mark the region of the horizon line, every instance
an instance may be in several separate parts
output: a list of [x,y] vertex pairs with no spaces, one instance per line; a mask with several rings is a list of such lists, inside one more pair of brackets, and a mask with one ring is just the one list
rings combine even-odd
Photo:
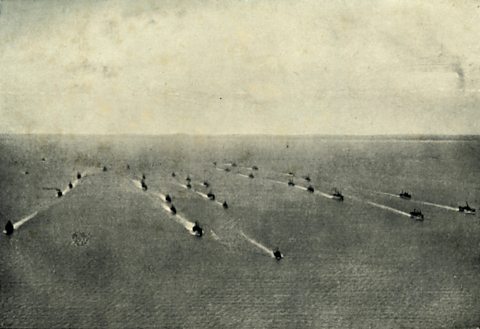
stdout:
[[153,133],[149,134],[139,133],[43,133],[45,132],[30,133],[20,132],[22,133],[10,132],[0,132],[0,135],[11,135],[34,136],[106,136],[104,137],[113,136],[123,136],[144,137],[167,136],[187,136],[196,137],[200,136],[211,137],[253,137],[257,136],[268,137],[327,137],[480,137],[480,133],[474,134],[431,134],[415,133],[393,134],[323,134],[319,133],[305,134],[283,134],[261,133],[243,133],[221,134],[206,134],[184,133],[161,133],[157,134]]

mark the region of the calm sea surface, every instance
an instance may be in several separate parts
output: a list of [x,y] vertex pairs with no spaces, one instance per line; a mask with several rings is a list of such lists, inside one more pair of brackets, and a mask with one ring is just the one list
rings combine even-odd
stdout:
[[[2,230],[8,219],[20,226],[12,236],[0,235],[0,327],[58,328],[129,328],[133,327],[186,328],[475,328],[480,326],[480,217],[459,213],[456,209],[467,201],[476,209],[480,204],[480,139],[476,137],[455,138],[400,138],[253,137],[199,137],[177,136],[141,137],[98,137],[22,136],[2,135],[0,139],[0,223]],[[200,240],[187,231],[196,220],[206,232]],[[176,217],[166,210],[163,196],[169,193],[178,212]],[[412,220],[408,213],[420,208],[426,219],[422,222]],[[270,252],[277,246],[286,257],[277,263]],[[346,197],[343,203],[328,197],[336,188]],[[142,173],[146,176],[147,192],[138,188]],[[396,197],[403,190],[413,194],[410,201]],[[207,192],[215,193],[217,203],[204,198]],[[192,180],[192,190],[185,188],[187,174]],[[54,187],[68,193],[57,199]],[[313,195],[304,189],[310,184],[316,189]],[[85,176],[76,181],[77,171]],[[290,178],[296,186],[287,186]],[[221,207],[226,200],[230,208]],[[207,180],[210,187],[201,186]]]

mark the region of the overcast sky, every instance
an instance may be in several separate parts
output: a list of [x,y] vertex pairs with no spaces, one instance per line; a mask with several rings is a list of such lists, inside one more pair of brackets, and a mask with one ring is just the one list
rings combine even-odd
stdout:
[[204,134],[412,134],[480,134],[480,1],[365,1],[168,1],[45,1],[2,1],[0,19],[0,133],[160,134],[179,133]]

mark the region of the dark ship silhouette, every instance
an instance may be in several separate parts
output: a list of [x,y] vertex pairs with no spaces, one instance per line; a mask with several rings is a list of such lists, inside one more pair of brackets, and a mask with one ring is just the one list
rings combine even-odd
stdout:
[[230,172],[230,167],[229,169],[228,167],[224,169],[225,170],[223,171]]
[[173,177],[177,177],[176,176],[175,172],[172,172],[171,176]]
[[222,205],[224,209],[228,209],[229,206],[228,205],[226,201],[224,201]]
[[167,203],[171,203],[172,201],[171,197],[168,193],[167,195],[166,193],[165,200]]
[[251,173],[247,176],[252,179],[254,178],[254,177],[253,173]]
[[145,180],[146,179],[146,175],[144,174],[142,174],[142,179]]
[[48,187],[44,187],[41,189],[46,190],[55,190],[57,193],[57,197],[59,198],[63,196],[63,194],[62,190],[58,189],[60,188]]
[[73,185],[70,181],[68,185],[69,189],[72,189],[73,187]]
[[234,162],[232,162],[231,166],[233,167],[237,167],[237,164]]
[[254,167],[253,165],[251,169],[257,171],[259,170],[257,166],[254,165]]
[[189,190],[190,188],[191,190],[192,186],[189,181],[186,186]]
[[283,257],[283,256],[278,247],[273,251],[273,255],[277,261],[281,260]]
[[307,187],[307,191],[311,193],[314,193],[314,187],[311,185],[310,185]]
[[77,172],[77,179],[81,179],[82,177],[81,173],[79,172]]
[[289,179],[288,184],[288,186],[295,186],[295,184],[292,179]]
[[200,226],[198,222],[196,221],[193,227],[192,228],[192,232],[196,235],[194,236],[201,237],[203,236],[203,230]]
[[411,218],[416,220],[418,221],[422,221],[424,220],[424,216],[422,212],[420,210],[414,209],[411,213],[410,211],[410,216]]
[[174,215],[176,215],[177,211],[174,205],[171,205],[170,208],[171,213]]
[[412,196],[407,192],[402,190],[402,191],[399,195],[399,197],[403,199],[410,200]]
[[143,191],[147,191],[148,189],[148,188],[146,184],[144,179],[142,179],[141,182],[141,186]]
[[210,191],[210,192],[207,193],[207,195],[208,199],[214,201],[215,199],[215,194]]
[[332,195],[332,198],[339,201],[344,201],[344,196],[337,190],[336,189]]
[[468,204],[468,202],[466,202],[466,206],[460,206],[458,207],[458,211],[466,214],[474,214],[476,213],[476,209],[475,208],[471,208]]
[[7,223],[6,223],[4,232],[6,235],[10,235],[13,234],[14,230],[14,226],[10,220],[9,219]]
[[187,176],[186,179],[186,181],[190,183],[191,181],[191,180],[190,176]]
[[306,181],[310,182],[311,180],[310,176],[309,175],[305,175],[307,176],[304,176],[305,181]]
[[207,181],[204,181],[202,184],[203,186],[208,188],[210,185]]
[[108,170],[106,166],[105,165],[103,168],[103,172],[109,171]]

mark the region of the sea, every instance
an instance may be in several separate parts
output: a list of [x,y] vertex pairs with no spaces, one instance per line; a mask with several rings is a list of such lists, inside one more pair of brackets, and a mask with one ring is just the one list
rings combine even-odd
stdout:
[[[131,135],[99,136],[73,135],[0,135],[0,231],[9,220],[15,227],[13,234],[0,236],[0,328],[476,328],[480,327],[480,223],[478,214],[461,213],[458,206],[480,207],[480,136],[251,136]],[[191,229],[197,224],[204,234],[198,238]],[[423,220],[410,216],[415,209],[423,214]],[[400,192],[409,192],[411,199],[399,198]],[[278,249],[283,258],[275,259],[273,252]],[[343,196],[343,202],[332,196],[337,192]]]

